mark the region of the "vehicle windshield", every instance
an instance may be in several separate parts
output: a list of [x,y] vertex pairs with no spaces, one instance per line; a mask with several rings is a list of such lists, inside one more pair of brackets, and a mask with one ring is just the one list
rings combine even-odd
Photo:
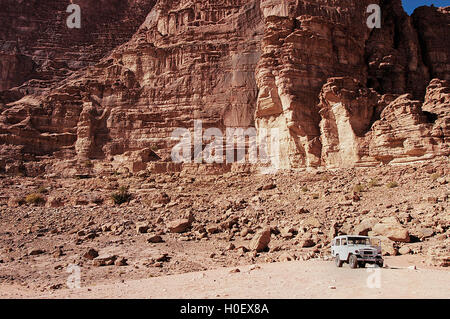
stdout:
[[348,245],[370,245],[372,244],[370,238],[354,237],[348,237]]

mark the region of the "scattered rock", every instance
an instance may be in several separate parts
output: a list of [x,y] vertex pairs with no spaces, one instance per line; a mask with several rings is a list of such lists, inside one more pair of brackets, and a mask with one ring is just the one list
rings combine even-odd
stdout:
[[408,246],[405,246],[401,247],[398,251],[399,254],[404,255],[410,254],[411,250]]
[[450,247],[448,240],[444,243],[441,243],[433,246],[428,249],[427,257],[426,258],[425,263],[430,266],[441,267],[449,267],[450,265],[450,251],[449,247]]
[[285,252],[281,254],[278,257],[278,261],[281,262],[285,262],[292,261],[296,260],[295,256],[294,256],[289,253]]
[[114,263],[117,266],[125,266],[129,265],[127,263],[127,259],[123,257],[119,257],[121,258],[117,258]]
[[28,253],[28,255],[32,256],[44,254],[45,252],[45,250],[39,249],[31,249]]
[[262,187],[261,189],[264,190],[268,190],[275,189],[277,186],[273,183],[269,183],[263,186]]
[[114,265],[115,262],[118,258],[118,256],[114,255],[107,255],[103,256],[100,256],[93,259],[93,265],[97,267]]
[[211,225],[208,225],[206,228],[206,232],[209,234],[214,234],[219,232],[219,226],[215,224]]
[[160,243],[164,242],[163,238],[159,235],[153,235],[151,236],[146,240],[150,243]]
[[298,246],[302,248],[307,248],[315,246],[315,242],[310,238],[300,238],[298,242]]
[[269,227],[267,227],[262,230],[258,232],[252,240],[250,244],[250,249],[255,251],[257,252],[261,252],[265,250],[270,242],[271,238],[271,232]]
[[386,237],[378,236],[380,237],[377,237],[381,239],[381,243],[382,253],[384,255],[392,256],[396,256],[398,253],[398,251],[396,247],[395,248],[395,244],[393,241]]
[[321,227],[321,223],[320,222],[316,217],[310,216],[303,220],[303,225],[309,227],[315,228],[319,228]]
[[168,257],[170,256],[166,253],[161,254],[163,255],[158,256],[155,260],[158,262],[166,262],[170,261],[171,257]]
[[422,239],[428,238],[433,236],[435,232],[434,231],[432,228],[420,228],[418,232],[418,236],[421,240]]
[[299,208],[297,213],[300,214],[306,214],[310,213],[308,209],[302,206],[302,207]]
[[181,233],[185,232],[190,228],[191,224],[189,220],[187,219],[179,219],[177,220],[172,221],[168,224],[168,228],[171,233]]
[[388,217],[383,219],[380,223],[375,224],[372,229],[374,233],[388,238],[393,241],[402,242],[410,242],[410,238],[408,230],[403,227],[400,223],[397,218],[393,217]]
[[234,250],[235,249],[235,245],[232,243],[231,243],[227,246],[226,250]]
[[360,222],[354,229],[354,233],[358,235],[367,236],[369,231],[378,223],[378,219],[374,218],[366,218]]
[[426,199],[428,203],[434,204],[438,202],[438,199],[435,197],[429,196],[431,197],[427,197],[427,199]]
[[179,219],[172,221],[167,224],[168,228],[171,233],[181,233],[185,232],[191,227],[192,223],[194,220],[194,218],[192,214],[191,215],[190,213],[188,218]]
[[64,200],[60,197],[53,196],[49,196],[46,203],[46,207],[53,208],[61,207],[64,206]]
[[87,259],[92,260],[97,257],[99,256],[98,251],[92,248],[88,249],[83,255],[83,257]]
[[149,228],[149,227],[148,223],[137,223],[136,226],[136,230],[137,234],[147,233],[147,232]]

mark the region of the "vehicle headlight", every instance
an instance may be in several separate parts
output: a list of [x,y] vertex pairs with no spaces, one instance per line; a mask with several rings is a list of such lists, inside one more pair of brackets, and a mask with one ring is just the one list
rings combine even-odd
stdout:
[[359,250],[356,250],[355,253],[359,253]]

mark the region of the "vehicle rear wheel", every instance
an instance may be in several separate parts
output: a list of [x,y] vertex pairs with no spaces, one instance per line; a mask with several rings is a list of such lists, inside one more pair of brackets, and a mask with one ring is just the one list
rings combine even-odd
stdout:
[[349,260],[349,262],[350,268],[354,269],[357,268],[358,264],[357,257],[354,255],[350,255]]
[[338,254],[337,256],[336,254],[335,259],[335,263],[337,267],[342,267],[343,263],[342,259],[341,261]]

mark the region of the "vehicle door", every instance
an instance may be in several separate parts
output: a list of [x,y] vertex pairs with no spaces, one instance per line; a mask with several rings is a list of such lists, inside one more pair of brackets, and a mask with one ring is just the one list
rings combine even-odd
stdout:
[[345,237],[341,239],[340,251],[339,255],[341,260],[348,260],[349,252],[348,240],[347,237]]

